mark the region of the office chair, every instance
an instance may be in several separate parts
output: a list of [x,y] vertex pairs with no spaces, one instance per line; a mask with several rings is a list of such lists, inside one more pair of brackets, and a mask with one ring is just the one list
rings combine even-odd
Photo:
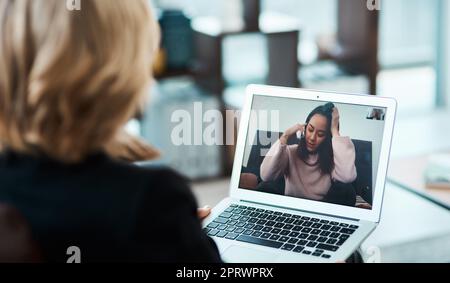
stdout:
[[39,250],[36,244],[32,239],[30,229],[27,222],[17,209],[5,204],[0,204],[0,263],[14,263],[35,262],[39,262],[41,258]]

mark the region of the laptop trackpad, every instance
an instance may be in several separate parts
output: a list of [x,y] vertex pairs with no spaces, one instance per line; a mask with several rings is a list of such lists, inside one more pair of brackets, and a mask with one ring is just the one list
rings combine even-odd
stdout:
[[223,261],[230,263],[264,263],[275,262],[279,256],[277,253],[273,253],[259,250],[245,247],[237,246],[233,245],[226,250],[222,255]]

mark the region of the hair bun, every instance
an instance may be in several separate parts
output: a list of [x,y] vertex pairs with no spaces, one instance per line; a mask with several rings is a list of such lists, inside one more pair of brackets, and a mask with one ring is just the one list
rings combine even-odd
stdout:
[[333,103],[329,102],[330,103],[327,103],[323,106],[325,111],[331,113],[332,113],[334,108],[335,108],[335,105]]

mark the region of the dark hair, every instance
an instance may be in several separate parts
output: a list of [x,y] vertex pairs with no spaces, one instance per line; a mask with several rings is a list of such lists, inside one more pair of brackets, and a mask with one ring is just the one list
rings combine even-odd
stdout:
[[[306,128],[309,124],[309,123],[313,116],[317,115],[321,115],[327,118],[327,127],[325,140],[323,142],[318,148],[318,162],[320,170],[324,174],[331,174],[334,167],[334,160],[332,144],[332,136],[331,131],[332,115],[334,107],[335,107],[333,103],[328,103],[314,109],[308,116],[306,120]],[[297,153],[300,159],[307,163],[308,158],[310,154],[306,148],[306,138],[304,134],[300,140],[298,148]]]

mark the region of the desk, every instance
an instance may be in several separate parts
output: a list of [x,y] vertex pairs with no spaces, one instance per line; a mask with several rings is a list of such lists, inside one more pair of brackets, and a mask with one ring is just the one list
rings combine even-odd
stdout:
[[436,153],[445,153],[450,152],[450,123],[446,123],[450,120],[450,113],[446,110],[437,110],[432,113],[423,113],[408,118],[398,119],[395,126],[391,155],[388,173],[388,180],[402,188],[420,195],[433,202],[449,209],[450,203],[450,190],[448,193],[442,190],[430,189],[426,189],[423,179],[423,175],[427,162],[428,157]]
[[[371,247],[379,247],[381,254],[381,262],[450,262],[450,212],[446,209],[390,183],[386,183],[382,214],[380,224],[375,230],[361,245],[361,254],[366,261]],[[214,206],[225,197],[228,196],[230,180],[226,178],[211,182],[193,183],[193,191],[197,198],[200,206],[208,205]]]
[[434,262],[446,263],[450,262],[450,211],[425,199],[418,196],[388,182],[386,185],[382,212],[380,222],[378,226],[375,230],[361,245],[361,253],[366,260],[371,246],[380,248],[381,262],[408,263],[436,263]]
[[420,195],[425,198],[450,210],[450,190],[442,189],[437,189],[427,188],[424,179],[424,174],[430,154],[424,154],[418,156],[395,159],[390,162],[388,174],[388,179],[393,183],[407,190]]

